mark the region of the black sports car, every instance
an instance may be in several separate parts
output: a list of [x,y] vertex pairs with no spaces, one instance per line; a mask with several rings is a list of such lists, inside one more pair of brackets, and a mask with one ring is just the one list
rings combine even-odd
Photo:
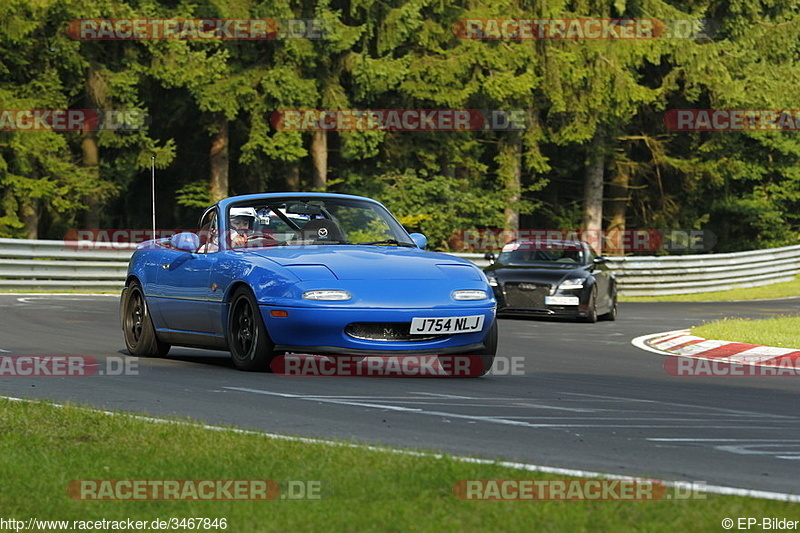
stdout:
[[491,263],[484,271],[494,291],[498,306],[497,315],[531,315],[577,318],[587,322],[596,322],[598,318],[615,321],[617,313],[617,288],[615,280],[607,265],[607,258],[596,255],[587,243],[580,241],[558,240],[535,240],[531,241],[515,241],[504,246],[497,258],[491,251],[485,255]]

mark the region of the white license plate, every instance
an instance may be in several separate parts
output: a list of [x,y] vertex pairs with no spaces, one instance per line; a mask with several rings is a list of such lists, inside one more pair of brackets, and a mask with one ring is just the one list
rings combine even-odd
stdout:
[[412,318],[410,334],[415,335],[438,333],[461,333],[481,331],[484,323],[484,315],[473,315],[475,316],[434,318]]
[[576,296],[545,296],[545,305],[557,305],[561,306],[566,305],[579,305],[579,298]]

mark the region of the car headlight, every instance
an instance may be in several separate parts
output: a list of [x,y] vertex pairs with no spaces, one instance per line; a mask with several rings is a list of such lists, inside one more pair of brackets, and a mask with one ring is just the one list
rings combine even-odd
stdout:
[[482,290],[457,290],[452,292],[452,297],[456,300],[462,301],[469,300],[483,300],[488,298],[486,291]]
[[498,286],[498,282],[497,279],[493,273],[491,273],[486,275],[488,282],[490,286],[494,287]]
[[572,279],[567,279],[561,282],[559,286],[560,289],[580,289],[584,287],[584,278],[570,278]]
[[310,290],[303,293],[302,298],[307,300],[328,301],[343,301],[351,299],[351,295],[348,291],[340,290]]

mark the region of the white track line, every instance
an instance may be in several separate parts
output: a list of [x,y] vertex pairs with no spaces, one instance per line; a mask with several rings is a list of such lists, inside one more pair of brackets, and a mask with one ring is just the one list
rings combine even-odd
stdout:
[[644,440],[664,442],[783,442],[800,443],[800,439],[766,439],[756,438],[752,439],[742,438],[670,438],[646,438]]
[[234,387],[223,387],[224,389],[256,394],[303,400],[312,400],[320,403],[377,409],[450,419],[455,419],[537,429],[556,428],[596,428],[655,429],[698,428],[697,424],[707,424],[701,427],[715,429],[740,429],[744,427],[751,429],[772,429],[772,426],[712,425],[707,425],[710,419],[696,420],[695,424],[685,425],[643,425],[621,424],[616,425],[583,423],[536,423],[526,422],[516,417],[483,416],[454,413],[448,411],[428,410],[419,408],[363,401],[355,401],[347,399],[321,398],[317,397],[311,398],[304,395],[266,391],[257,389]]
[[[36,301],[50,301],[54,300],[61,301],[84,301],[95,298],[99,296],[105,296],[100,294],[94,294],[92,295],[70,295],[46,296],[25,296],[16,298],[17,302],[26,304],[35,302]],[[104,295],[107,296],[112,296],[117,297],[116,295]]]
[[[515,462],[490,460],[465,456],[456,456],[427,452],[422,452],[361,444],[354,444],[329,440],[292,436],[248,430],[172,420],[94,409],[84,409],[93,412],[97,412],[110,416],[122,416],[154,423],[163,423],[238,434],[257,435],[271,439],[330,446],[353,448],[383,453],[440,459],[448,458],[455,461],[472,464],[491,465],[520,470],[578,477],[613,479],[639,481],[652,481],[652,478],[639,478],[599,472]],[[661,481],[664,486],[691,490],[712,494],[737,496],[800,503],[800,495],[717,485],[708,485],[701,482]],[[32,402],[42,402],[38,400],[1,396],[0,397],[9,401]],[[64,405],[50,402],[43,402],[58,408]]]

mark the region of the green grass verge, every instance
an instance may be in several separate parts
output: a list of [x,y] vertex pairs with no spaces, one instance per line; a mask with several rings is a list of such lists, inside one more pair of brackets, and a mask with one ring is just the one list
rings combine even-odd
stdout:
[[692,302],[747,300],[784,298],[789,297],[800,297],[800,276],[792,281],[757,287],[742,289],[736,289],[695,294],[643,297],[628,297],[620,296],[620,301],[629,302],[657,302],[661,301]]
[[800,350],[800,316],[782,316],[765,319],[739,319],[729,318],[719,321],[706,324],[692,328],[692,334],[704,338],[788,348],[795,348]]
[[[797,504],[737,497],[708,496],[706,500],[518,502],[462,501],[453,496],[452,487],[458,479],[557,479],[565,476],[550,476],[492,465],[470,464],[447,458],[419,457],[345,447],[277,440],[259,436],[143,421],[124,416],[113,417],[72,407],[58,408],[39,402],[14,402],[0,399],[0,507],[4,518],[66,520],[146,520],[191,517],[225,518],[231,532],[298,531],[523,531],[538,529],[549,531],[716,531],[725,517],[796,516]],[[82,479],[230,479],[321,480],[323,499],[312,501],[112,501],[79,501],[69,498],[65,490],[70,481]]]

